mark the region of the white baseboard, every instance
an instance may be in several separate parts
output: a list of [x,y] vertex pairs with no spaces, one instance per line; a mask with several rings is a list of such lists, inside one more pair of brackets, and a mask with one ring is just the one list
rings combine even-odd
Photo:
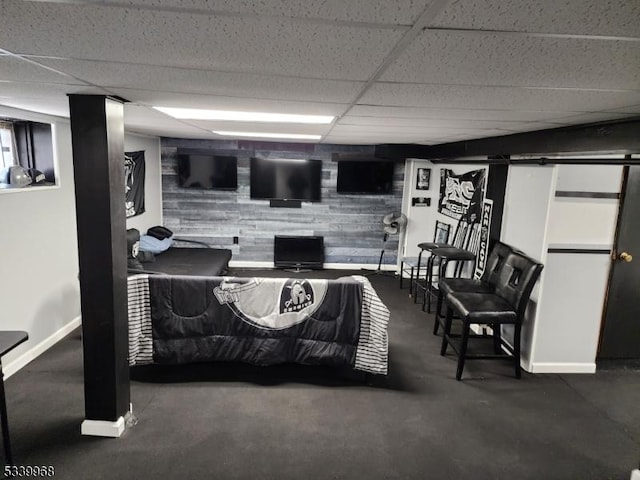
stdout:
[[[377,270],[377,264],[354,264],[332,263],[325,263],[323,268],[332,269],[355,270],[361,269],[365,269],[374,271]],[[381,265],[381,271],[390,271],[394,272],[398,270],[398,265]]]
[[[326,269],[332,269],[353,270],[364,269],[377,270],[377,264],[355,264],[333,263],[326,263],[322,266]],[[231,260],[229,263],[229,267],[234,268],[261,268],[270,269],[274,268],[273,262],[243,261],[237,261]],[[389,271],[395,271],[398,269],[397,265],[382,265],[380,270]]]
[[547,373],[570,374],[591,374],[596,372],[596,363],[532,363],[530,371],[532,373]]
[[115,422],[98,420],[84,420],[81,425],[81,434],[84,435],[108,437],[116,438],[121,436],[125,429],[125,422],[124,417],[120,417]]
[[81,325],[81,317],[78,316],[54,333],[6,365],[3,365],[3,371],[5,378],[8,378],[57,343],[74,330]]
[[268,262],[248,261],[244,261],[231,260],[229,263],[229,267],[234,268],[266,268],[264,269],[274,268],[273,262]]
[[640,480],[640,469],[636,469],[632,471],[631,474],[630,480]]

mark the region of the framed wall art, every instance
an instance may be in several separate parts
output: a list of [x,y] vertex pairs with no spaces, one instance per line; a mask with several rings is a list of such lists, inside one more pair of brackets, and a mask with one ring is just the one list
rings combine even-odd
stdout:
[[430,186],[430,180],[431,168],[417,168],[416,185],[416,190],[428,190]]

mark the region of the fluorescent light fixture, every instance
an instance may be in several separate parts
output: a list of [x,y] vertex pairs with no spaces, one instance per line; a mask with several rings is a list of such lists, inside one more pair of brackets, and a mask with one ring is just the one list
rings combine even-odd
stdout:
[[310,115],[288,114],[257,112],[194,109],[190,108],[156,107],[152,107],[155,109],[173,117],[180,119],[203,120],[221,120],[234,121],[257,122],[282,123],[323,124],[329,124],[334,120],[335,116],[319,115]]
[[275,133],[253,132],[231,131],[213,131],[213,133],[224,136],[239,137],[252,137],[267,138],[284,139],[317,140],[321,140],[321,135],[301,134]]

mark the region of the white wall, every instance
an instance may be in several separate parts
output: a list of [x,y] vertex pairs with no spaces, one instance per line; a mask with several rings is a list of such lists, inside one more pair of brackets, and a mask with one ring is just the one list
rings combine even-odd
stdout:
[[145,211],[143,214],[133,217],[127,219],[127,228],[137,228],[142,235],[151,227],[158,225],[162,225],[162,184],[160,158],[160,139],[157,137],[153,137],[131,134],[125,134],[124,145],[125,151],[145,151]]
[[[440,189],[441,169],[451,169],[456,175],[479,169],[487,169],[486,165],[470,164],[449,164],[440,166],[421,159],[407,159],[405,170],[405,180],[403,196],[403,212],[408,218],[408,223],[403,245],[405,251],[404,256],[411,257],[417,257],[419,253],[418,243],[429,241],[433,241],[436,221],[440,221],[451,225],[450,240],[453,240],[457,220],[437,212]],[[429,190],[416,190],[416,184],[417,168],[431,168],[430,186]],[[432,199],[430,206],[411,206],[412,197],[424,197]],[[485,189],[487,180],[485,178]]]
[[[619,200],[612,198],[584,198],[584,193],[619,193],[622,167],[613,165],[586,165],[530,166],[510,166],[505,203],[501,240],[522,250],[545,265],[541,277],[532,294],[522,333],[522,365],[525,370],[536,373],[587,373],[594,372],[604,299],[606,294],[610,259],[606,253],[581,253],[580,250],[604,250],[612,248]],[[555,196],[557,191],[567,195],[577,192],[581,197]],[[510,329],[503,329],[508,338]]]
[[[509,168],[503,215],[501,240],[510,245],[521,250],[538,261],[545,263],[547,254],[546,235],[551,199],[555,192],[556,172],[554,166],[535,166],[511,165]],[[535,353],[536,331],[538,308],[539,304],[542,300],[541,291],[546,273],[544,269],[540,278],[530,297],[531,301],[526,313],[521,335],[522,365],[525,370],[531,371],[530,364]],[[503,332],[508,339],[511,335],[511,329],[504,327]]]
[[[16,190],[0,190],[0,256],[0,330],[26,330],[30,339],[2,358],[4,374],[9,376],[80,325],[80,301],[73,165],[70,125],[68,119],[43,115],[0,106],[0,116],[53,124],[54,158],[58,183],[56,186]],[[130,220],[131,224],[142,230],[161,223],[160,149],[158,138],[125,134],[126,151],[145,150],[146,168],[146,213]]]
[[582,195],[595,193],[619,194],[622,176],[622,165],[557,165],[557,188],[552,194],[547,231],[547,247],[552,250],[546,256],[544,294],[536,322],[536,337],[534,354],[531,359],[530,372],[594,373],[596,369],[596,357],[611,260],[608,253],[576,253],[582,250],[610,250],[613,246],[619,203],[618,198],[555,196],[556,191],[568,195]]
[[[407,228],[403,237],[402,244],[399,249],[399,263],[402,256],[417,257],[419,252],[418,243],[432,240],[435,222],[434,212],[437,207],[439,182],[439,170],[432,164],[426,160],[414,159],[408,159],[405,163],[405,181],[403,191],[402,211],[408,218]],[[431,168],[430,190],[416,190],[417,168]],[[412,197],[425,197],[431,199],[431,207],[421,207],[411,206]]]
[[75,208],[75,199],[70,128],[69,120],[0,107],[0,115],[53,124],[54,153],[58,185],[54,187],[44,187],[0,192],[0,253],[2,257],[0,269],[0,328],[8,330],[24,330],[29,333],[30,339],[3,358],[4,372],[9,375],[68,333],[79,324],[80,309]]
[[595,363],[604,301],[610,264],[609,256],[604,254],[549,253],[545,265],[544,300],[540,305],[536,328],[537,333],[535,355],[532,359],[530,367],[532,372],[541,373],[549,372],[558,373],[593,373],[596,369]]

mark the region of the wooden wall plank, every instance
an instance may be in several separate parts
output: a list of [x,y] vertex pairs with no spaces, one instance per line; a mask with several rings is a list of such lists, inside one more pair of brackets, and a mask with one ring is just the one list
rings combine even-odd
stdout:
[[[176,236],[204,241],[216,247],[232,249],[234,261],[273,261],[273,239],[275,235],[320,235],[324,237],[326,263],[346,263],[377,264],[383,242],[382,217],[391,212],[400,211],[404,181],[404,163],[397,162],[394,172],[393,193],[389,195],[346,195],[336,193],[337,163],[331,161],[333,153],[350,153],[374,154],[373,146],[306,145],[300,149],[294,144],[273,143],[273,151],[266,142],[256,143],[253,150],[250,142],[195,140],[163,138],[161,153],[163,212],[165,226],[174,231]],[[267,200],[250,200],[249,181],[249,164],[251,156],[261,156],[267,158],[310,158],[323,160],[321,203],[303,202],[301,209],[271,208]],[[230,155],[238,157],[238,191],[185,189],[178,186],[176,171],[177,153],[178,149],[205,149],[216,155]],[[396,264],[398,239],[392,236],[386,245],[383,264]],[[233,245],[233,236],[239,237],[239,245]]]

